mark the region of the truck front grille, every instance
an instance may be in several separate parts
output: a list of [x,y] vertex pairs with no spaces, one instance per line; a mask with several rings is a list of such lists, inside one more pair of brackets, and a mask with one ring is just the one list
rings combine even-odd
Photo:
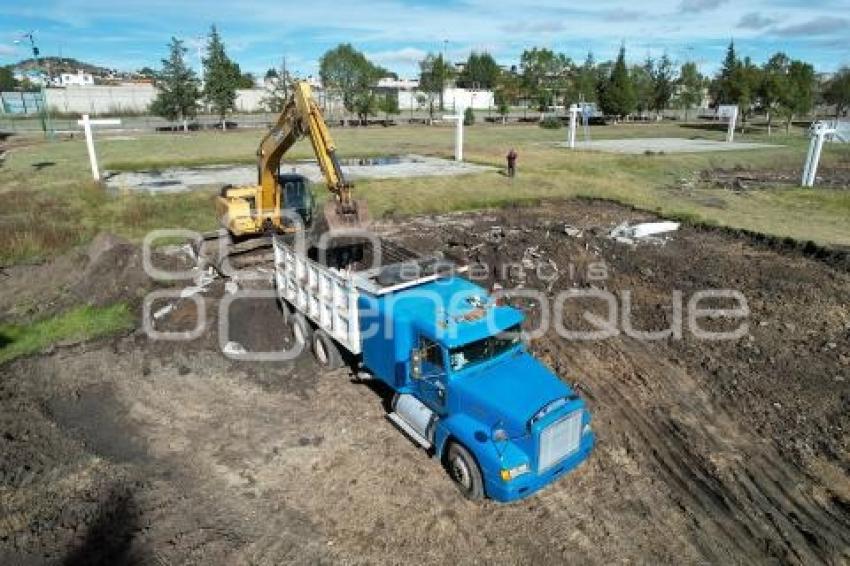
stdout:
[[572,413],[550,425],[541,432],[540,439],[538,465],[538,471],[543,472],[567,456],[578,450],[580,444],[582,411],[577,410]]

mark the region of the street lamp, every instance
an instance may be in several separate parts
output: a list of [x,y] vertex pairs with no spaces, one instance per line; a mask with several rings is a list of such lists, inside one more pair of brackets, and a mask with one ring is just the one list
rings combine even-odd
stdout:
[[53,137],[49,127],[49,116],[47,108],[46,87],[46,83],[49,79],[49,74],[44,71],[41,66],[40,55],[40,50],[36,45],[34,39],[34,31],[22,33],[20,39],[14,40],[14,44],[20,44],[24,38],[29,40],[33,56],[36,62],[36,67],[39,72],[43,72],[40,87],[41,106],[40,113],[41,124],[45,137],[49,139]]

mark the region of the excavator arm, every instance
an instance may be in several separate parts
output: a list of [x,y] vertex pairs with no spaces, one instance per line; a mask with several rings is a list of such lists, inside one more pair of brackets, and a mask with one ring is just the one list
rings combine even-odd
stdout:
[[309,84],[305,82],[297,82],[275,125],[262,139],[257,153],[261,210],[268,211],[274,210],[279,219],[280,188],[278,180],[279,165],[283,156],[296,142],[299,138],[306,135],[310,141],[332,199],[325,208],[324,213],[329,228],[350,227],[364,227],[367,220],[365,204],[354,201],[352,197],[352,185],[345,179],[337,157],[335,145],[319,108],[313,98]]

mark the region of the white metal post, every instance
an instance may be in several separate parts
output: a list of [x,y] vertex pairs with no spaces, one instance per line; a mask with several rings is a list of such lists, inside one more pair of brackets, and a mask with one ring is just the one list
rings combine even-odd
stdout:
[[810,172],[812,163],[812,159],[817,143],[817,135],[812,135],[804,164],[801,182],[801,186],[805,187],[812,186],[809,183]]
[[84,130],[93,178],[96,182],[100,180],[100,176],[94,144],[91,125],[117,125],[122,122],[117,119],[109,119],[91,120],[88,114],[84,114],[82,119],[77,121],[78,125],[82,125]]
[[93,140],[90,118],[88,114],[85,114],[81,120],[84,130],[90,163],[93,177],[95,181],[100,180],[100,176],[97,161]]
[[575,149],[575,142],[577,123],[577,116],[579,109],[577,105],[574,104],[569,107],[570,116],[569,129],[569,137],[568,139],[570,149]]
[[454,115],[444,115],[443,120],[453,120],[456,122],[455,139],[455,161],[463,161],[463,130],[464,108],[460,108],[458,113]]
[[732,143],[734,139],[734,133],[739,110],[737,106],[734,106],[729,117],[729,122],[726,140],[728,143]]

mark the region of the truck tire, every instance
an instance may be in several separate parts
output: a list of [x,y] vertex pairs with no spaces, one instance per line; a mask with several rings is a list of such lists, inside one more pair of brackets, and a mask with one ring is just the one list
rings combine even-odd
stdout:
[[304,316],[299,312],[291,314],[288,318],[288,324],[292,333],[293,338],[302,350],[310,346],[312,328]]
[[322,368],[330,370],[337,369],[343,365],[341,353],[335,341],[323,330],[317,329],[312,336],[312,350],[316,361]]
[[465,447],[460,444],[452,442],[447,450],[446,465],[449,473],[458,488],[467,499],[474,501],[481,500],[484,496],[483,480],[480,469],[475,459]]

